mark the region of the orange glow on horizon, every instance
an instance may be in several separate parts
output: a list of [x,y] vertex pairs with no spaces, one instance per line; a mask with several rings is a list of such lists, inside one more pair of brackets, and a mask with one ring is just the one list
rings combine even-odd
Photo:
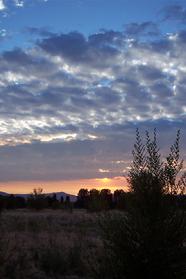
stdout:
[[117,189],[119,188],[125,190],[127,190],[127,183],[125,178],[124,177],[120,177],[108,178],[104,177],[106,178],[83,179],[76,180],[60,181],[20,181],[0,183],[0,191],[14,194],[25,193],[31,193],[34,188],[38,188],[39,187],[43,188],[43,189],[45,193],[52,192],[65,192],[69,194],[72,194],[77,195],[79,189],[84,188],[90,189],[95,188],[99,190],[106,188],[110,189],[112,192]]
[[108,178],[104,177],[106,178],[101,178],[95,179],[101,183],[103,182],[104,183],[108,183],[111,182],[109,181],[113,179]]

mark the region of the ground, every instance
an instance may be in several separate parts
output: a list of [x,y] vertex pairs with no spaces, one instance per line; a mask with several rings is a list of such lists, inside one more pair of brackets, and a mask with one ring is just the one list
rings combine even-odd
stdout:
[[100,215],[95,213],[88,213],[84,210],[74,210],[73,212],[62,210],[45,210],[41,211],[17,210],[3,211],[1,215],[0,250],[0,278],[15,279],[29,279],[77,278],[91,278],[97,267],[95,259],[101,253],[102,245],[98,223]]

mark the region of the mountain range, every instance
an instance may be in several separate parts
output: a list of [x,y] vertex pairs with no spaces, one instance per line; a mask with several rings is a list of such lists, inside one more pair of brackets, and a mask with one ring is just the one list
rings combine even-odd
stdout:
[[[65,201],[67,195],[68,196],[70,197],[70,201],[72,201],[73,202],[77,200],[77,196],[73,195],[63,192],[52,192],[54,193],[44,193],[45,196],[51,196],[55,193],[56,195],[57,200],[61,200],[61,198],[62,196]],[[17,197],[22,197],[26,199],[32,194],[12,194]],[[0,195],[2,196],[6,196],[11,195],[10,193],[2,192],[0,190]]]

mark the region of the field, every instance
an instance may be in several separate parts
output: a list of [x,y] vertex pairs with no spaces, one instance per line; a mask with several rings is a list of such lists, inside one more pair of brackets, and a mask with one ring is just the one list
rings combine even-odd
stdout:
[[2,211],[0,220],[1,224],[0,239],[0,278],[6,279],[25,279],[29,278],[38,279],[69,278],[67,279],[92,278],[91,274],[95,272],[96,268],[96,257],[101,253],[102,245],[98,223],[99,215],[92,213],[90,214],[83,210],[74,210],[73,212],[62,210],[48,210],[38,211],[18,210],[10,211]]

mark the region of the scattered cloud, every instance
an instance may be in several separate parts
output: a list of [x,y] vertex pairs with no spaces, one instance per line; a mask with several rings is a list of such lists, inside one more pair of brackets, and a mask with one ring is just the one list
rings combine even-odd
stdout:
[[139,23],[136,22],[128,24],[124,26],[126,35],[130,36],[128,37],[144,36],[148,36],[153,37],[159,35],[160,35],[160,31],[158,25],[156,23],[149,21],[145,22]]
[[48,27],[44,27],[40,28],[36,27],[28,27],[24,29],[26,30],[25,31],[30,34],[33,35],[39,36],[42,37],[49,37],[55,35],[55,33],[51,32]]
[[107,169],[101,169],[100,167],[99,172],[102,173],[108,173],[111,172]]
[[8,10],[12,8],[10,7],[22,8],[27,4],[31,4],[31,3],[35,4],[41,2],[45,3],[49,1],[50,0],[28,0],[30,1],[22,0],[7,0],[9,1],[4,0],[0,0],[0,11]]
[[163,19],[166,20],[173,21],[171,20],[175,21],[185,24],[186,22],[186,7],[182,6],[178,4],[174,5],[169,5],[165,7],[162,11],[163,15]]
[[0,0],[0,11],[4,10],[5,8],[4,0]]
[[157,127],[161,133],[161,148],[166,151],[167,145],[174,136],[177,129],[181,128],[184,134],[186,127],[186,77],[186,56],[185,52],[186,44],[186,30],[163,35],[158,32],[157,26],[150,22],[139,24],[135,23],[127,26],[124,31],[104,30],[87,37],[80,32],[60,33],[52,33],[46,28],[29,28],[27,32],[38,35],[38,39],[32,47],[26,48],[16,48],[12,50],[2,52],[0,56],[0,159],[0,177],[2,181],[29,180],[55,180],[79,179],[83,177],[88,179],[93,178],[104,179],[106,172],[108,179],[126,174],[131,161],[131,152],[136,126],[143,130]]
[[167,121],[171,123],[178,120],[183,122],[185,118],[185,71],[185,59],[186,33],[182,31],[156,40],[144,42],[128,40],[123,32],[106,31],[91,35],[87,38],[82,34],[77,32],[62,34],[49,34],[47,38],[40,39],[34,47],[26,50],[18,48],[10,51],[3,52],[0,58],[0,68],[1,72],[0,83],[0,101],[2,105],[0,111],[2,122],[0,128],[3,143],[11,144],[38,141],[79,140],[89,139],[94,140],[106,137],[113,133],[118,134],[122,133],[125,127],[137,125],[154,121]]
[[18,7],[23,7],[25,2],[23,1],[25,0],[14,0],[15,6]]

